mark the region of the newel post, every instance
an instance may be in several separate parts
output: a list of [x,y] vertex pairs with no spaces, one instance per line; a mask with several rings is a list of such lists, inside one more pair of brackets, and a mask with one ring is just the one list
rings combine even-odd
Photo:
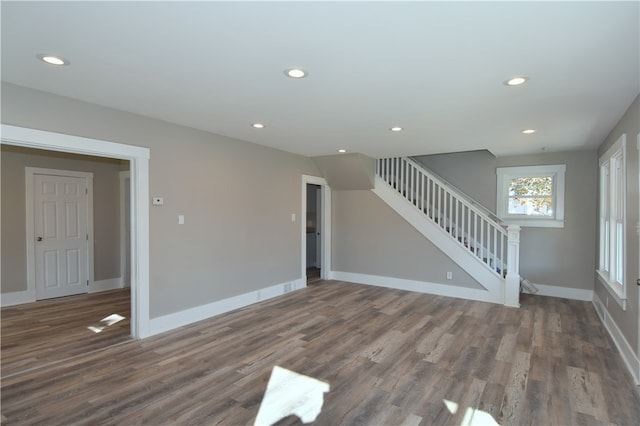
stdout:
[[507,259],[507,272],[505,286],[505,298],[504,302],[505,306],[514,307],[519,307],[520,282],[519,267],[519,261],[520,227],[519,225],[511,225],[507,226],[508,236],[507,244],[508,246]]

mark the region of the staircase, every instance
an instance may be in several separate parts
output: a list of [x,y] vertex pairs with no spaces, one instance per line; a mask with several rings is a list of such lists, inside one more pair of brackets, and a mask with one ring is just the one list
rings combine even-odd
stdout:
[[378,196],[482,285],[489,294],[486,300],[518,308],[520,283],[519,268],[519,226],[513,225],[506,228],[488,211],[421,165],[409,158],[396,158],[377,159],[375,188],[373,190]]

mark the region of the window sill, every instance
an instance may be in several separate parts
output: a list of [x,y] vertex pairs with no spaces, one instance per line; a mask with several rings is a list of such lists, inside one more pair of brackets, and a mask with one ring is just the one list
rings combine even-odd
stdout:
[[622,309],[624,311],[626,311],[627,305],[627,298],[625,295],[621,294],[610,280],[608,274],[597,269],[597,275],[604,288],[605,288]]
[[507,225],[518,225],[522,227],[534,227],[557,228],[564,228],[564,220],[546,219],[536,219],[514,218],[500,218],[503,223]]

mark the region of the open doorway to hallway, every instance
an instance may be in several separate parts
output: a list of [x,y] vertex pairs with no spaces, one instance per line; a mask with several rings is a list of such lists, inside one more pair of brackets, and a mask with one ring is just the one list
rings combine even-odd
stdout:
[[318,176],[302,175],[302,181],[301,214],[299,222],[301,226],[301,272],[300,279],[306,283],[313,282],[320,282],[331,279],[331,190],[325,179]]
[[314,184],[307,184],[306,215],[306,269],[307,285],[321,280],[322,250],[322,240],[321,236],[322,228],[322,207],[321,186]]

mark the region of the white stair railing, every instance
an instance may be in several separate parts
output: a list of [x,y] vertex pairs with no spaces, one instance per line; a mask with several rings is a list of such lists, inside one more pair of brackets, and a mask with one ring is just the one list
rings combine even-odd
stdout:
[[426,219],[438,225],[447,234],[470,252],[494,274],[504,280],[510,274],[506,281],[511,286],[515,285],[516,289],[505,289],[505,305],[517,306],[519,287],[518,255],[519,251],[519,227],[507,230],[499,223],[471,202],[469,198],[456,192],[452,186],[443,181],[416,162],[408,158],[395,157],[376,160],[376,174],[422,213]]

